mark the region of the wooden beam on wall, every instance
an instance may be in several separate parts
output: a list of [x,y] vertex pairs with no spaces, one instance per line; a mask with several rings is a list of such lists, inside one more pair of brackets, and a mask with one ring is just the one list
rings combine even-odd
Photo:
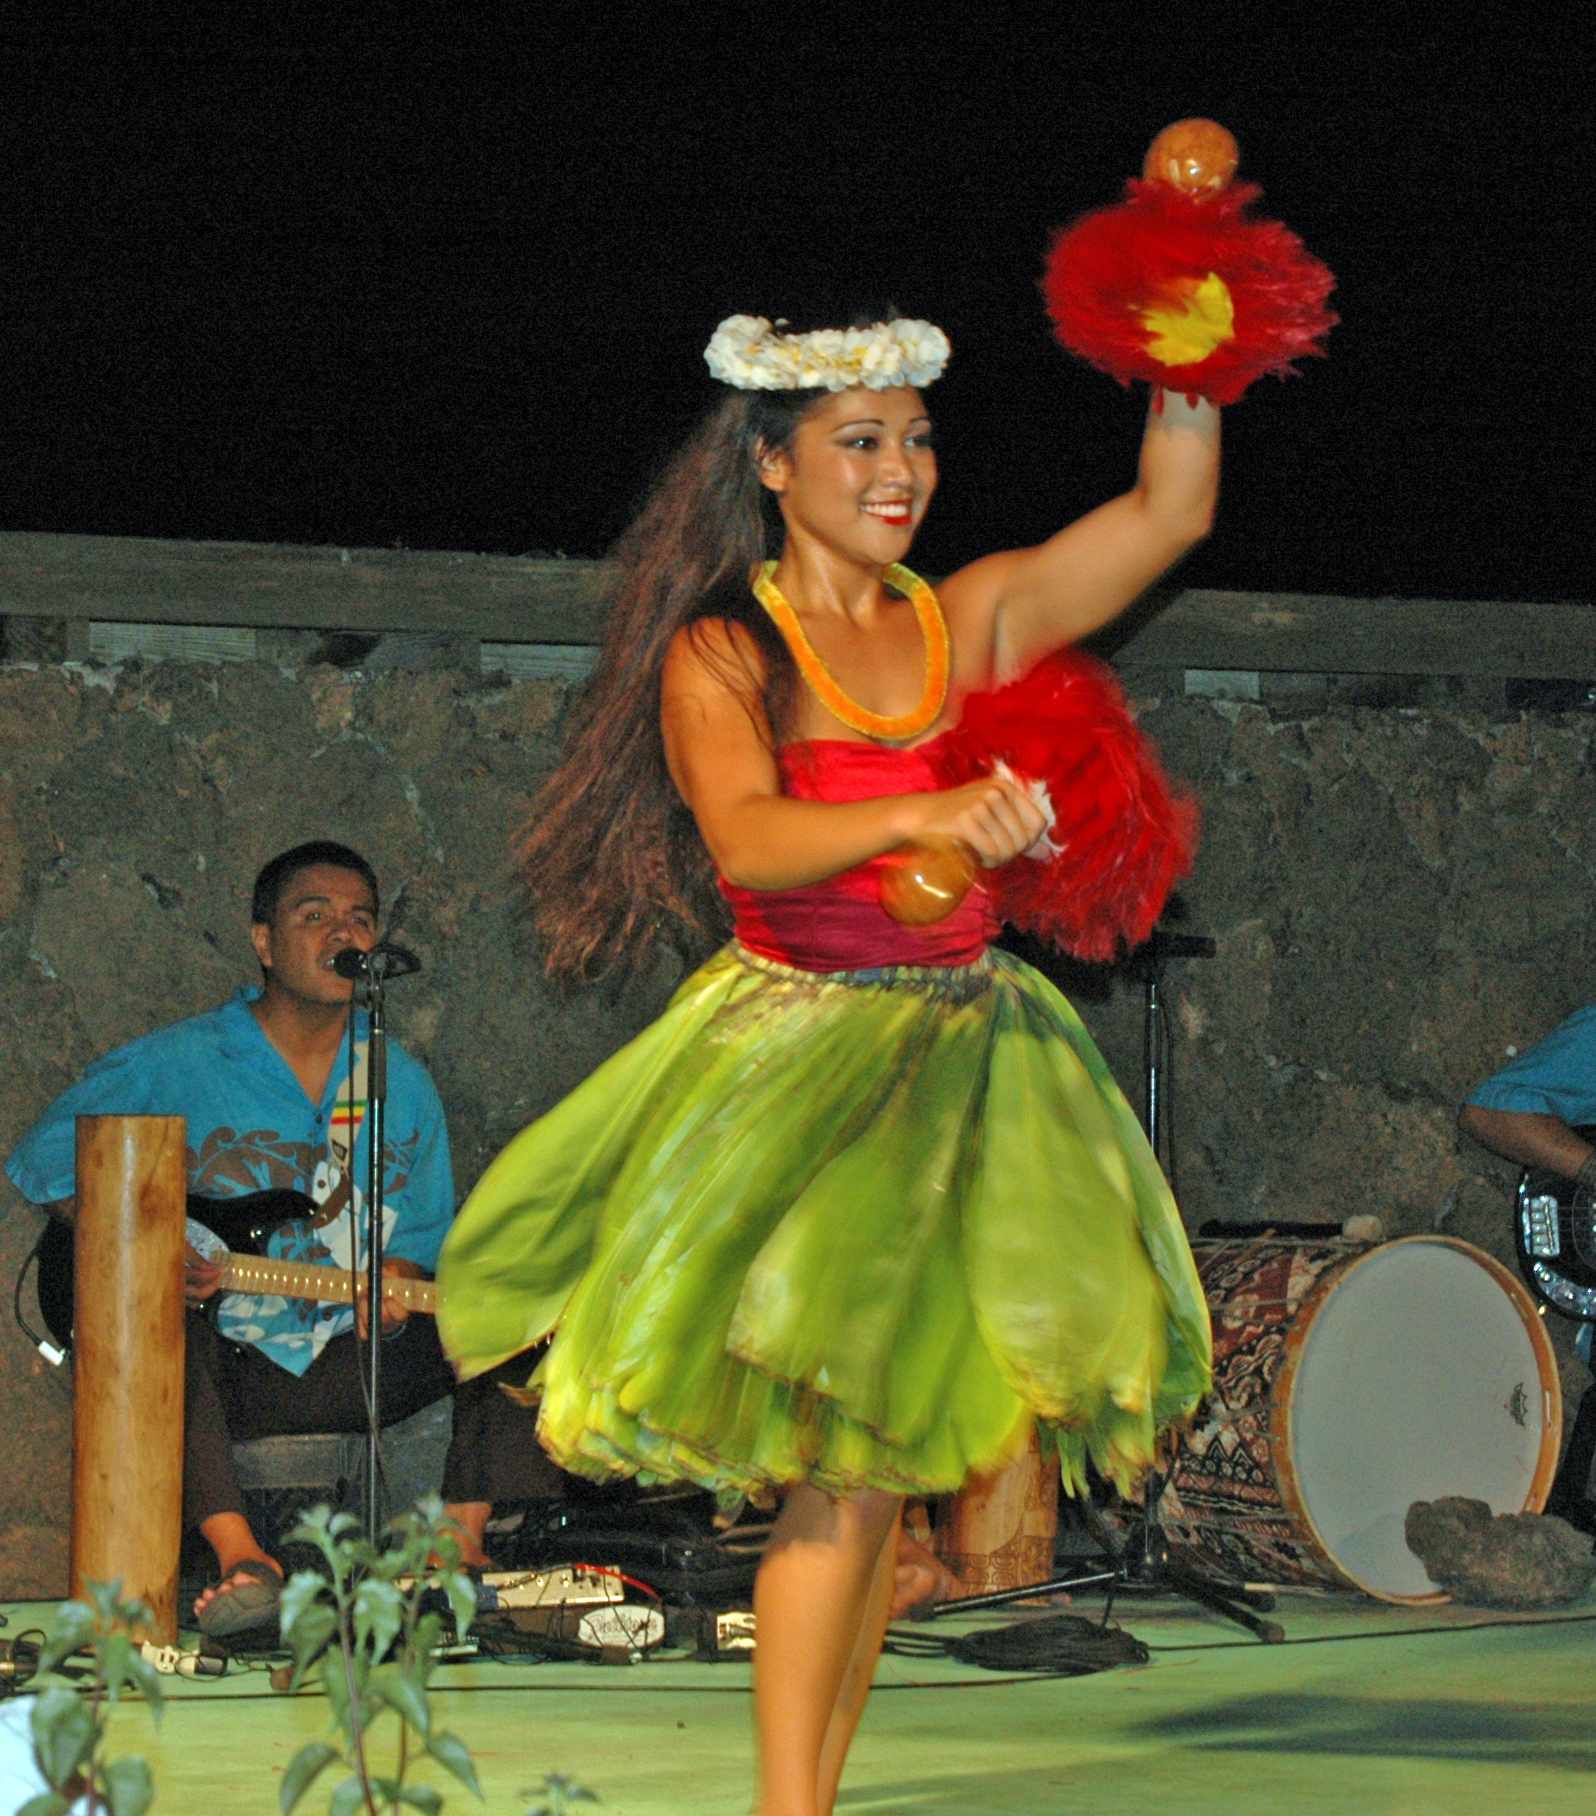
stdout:
[[[0,615],[51,620],[437,633],[489,642],[590,645],[602,640],[601,562],[403,550],[372,550],[0,532]],[[1143,601],[1099,639],[1099,647],[1122,667],[1596,680],[1596,610],[1587,604],[1414,600],[1165,589]]]
[[1185,589],[1163,603],[1147,601],[1103,637],[1103,648],[1117,664],[1165,668],[1347,674],[1389,674],[1596,680],[1596,611],[1591,605],[1355,598]]
[[598,562],[458,553],[146,539],[12,532],[0,534],[0,615],[119,622],[320,628],[376,632],[423,631],[496,642],[595,643],[602,639]]

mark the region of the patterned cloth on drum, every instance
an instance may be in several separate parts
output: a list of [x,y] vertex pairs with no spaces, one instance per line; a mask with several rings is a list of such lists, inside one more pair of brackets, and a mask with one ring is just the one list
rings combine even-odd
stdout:
[[1284,1501],[1276,1469],[1271,1428],[1272,1393],[1294,1318],[1323,1275],[1361,1251],[1343,1242],[1255,1242],[1194,1243],[1213,1321],[1215,1386],[1177,1450],[1159,1513],[1169,1541],[1240,1581],[1253,1579],[1341,1587],[1345,1580],[1326,1563]]

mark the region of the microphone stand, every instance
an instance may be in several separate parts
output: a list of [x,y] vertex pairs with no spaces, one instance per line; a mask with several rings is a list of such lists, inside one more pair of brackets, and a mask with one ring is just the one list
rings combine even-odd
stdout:
[[382,1315],[383,1302],[382,1273],[384,1256],[385,1120],[387,1089],[387,1039],[385,1013],[385,983],[390,979],[412,974],[420,969],[420,960],[408,950],[382,942],[365,952],[352,947],[340,954],[334,968],[355,981],[355,999],[368,1013],[366,1134],[368,1138],[365,1275],[368,1334],[363,1358],[368,1422],[365,1494],[365,1522],[368,1539],[375,1547],[381,1534],[380,1472]]
[[1141,981],[1144,987],[1143,1045],[1144,1127],[1150,1147],[1167,1175],[1172,1191],[1178,1191],[1173,1126],[1174,1095],[1167,1010],[1163,998],[1164,971],[1170,959],[1213,958],[1217,949],[1213,938],[1156,926],[1148,940],[1130,956],[1125,968],[1128,975]]
[[365,1491],[366,1536],[375,1548],[379,1540],[381,1525],[380,1477],[382,1298],[385,1115],[387,1087],[384,969],[368,959],[362,980],[368,1018],[367,1087],[368,1177],[366,1204],[367,1353],[366,1358],[368,1426]]

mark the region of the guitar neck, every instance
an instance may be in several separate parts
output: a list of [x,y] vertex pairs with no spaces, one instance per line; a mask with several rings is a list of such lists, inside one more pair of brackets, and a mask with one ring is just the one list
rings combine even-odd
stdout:
[[[220,1284],[224,1290],[346,1304],[353,1303],[354,1295],[350,1270],[337,1267],[230,1253],[223,1259]],[[436,1307],[436,1286],[432,1281],[393,1276],[384,1280],[383,1300],[409,1310],[434,1315]]]

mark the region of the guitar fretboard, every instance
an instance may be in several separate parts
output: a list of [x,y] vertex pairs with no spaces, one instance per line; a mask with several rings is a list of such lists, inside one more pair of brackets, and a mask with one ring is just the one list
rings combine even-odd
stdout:
[[[224,1290],[346,1304],[354,1302],[350,1271],[337,1267],[228,1253],[222,1262],[221,1285]],[[383,1299],[411,1311],[436,1314],[436,1283],[399,1276],[385,1279]]]

